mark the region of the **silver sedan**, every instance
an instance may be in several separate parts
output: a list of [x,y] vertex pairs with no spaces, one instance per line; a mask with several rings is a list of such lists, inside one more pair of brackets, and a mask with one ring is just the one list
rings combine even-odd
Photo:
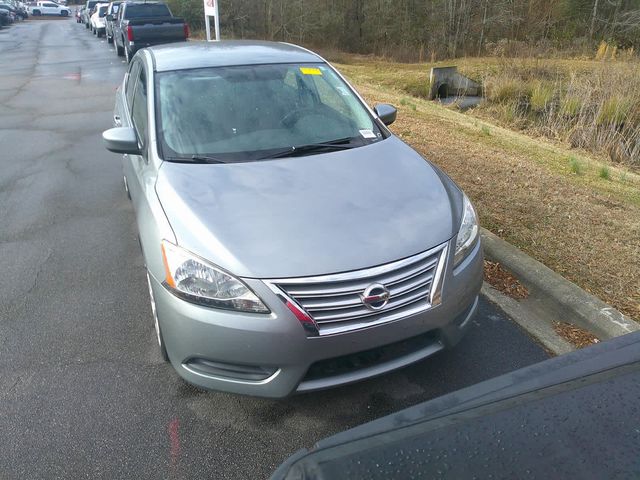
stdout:
[[476,214],[467,197],[445,174],[392,134],[387,126],[395,120],[396,109],[384,104],[371,109],[337,71],[319,56],[303,48],[281,43],[226,41],[153,47],[136,53],[117,95],[114,116],[115,127],[102,134],[108,150],[122,154],[125,186],[135,210],[146,268],[156,332],[162,354],[185,380],[204,388],[269,397],[279,397],[356,382],[415,362],[457,344],[476,312],[482,277],[482,256]]

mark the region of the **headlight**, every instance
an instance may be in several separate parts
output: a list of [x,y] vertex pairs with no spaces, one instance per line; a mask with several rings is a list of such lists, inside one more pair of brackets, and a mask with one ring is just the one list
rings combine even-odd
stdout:
[[198,256],[163,239],[161,246],[166,274],[165,284],[178,296],[186,300],[196,303],[217,308],[256,313],[269,313],[270,311],[258,297],[240,280],[221,270]]
[[460,228],[457,236],[455,253],[454,258],[454,267],[458,265],[470,252],[475,245],[477,240],[479,231],[476,213],[471,203],[465,194],[464,196],[463,203],[463,215]]

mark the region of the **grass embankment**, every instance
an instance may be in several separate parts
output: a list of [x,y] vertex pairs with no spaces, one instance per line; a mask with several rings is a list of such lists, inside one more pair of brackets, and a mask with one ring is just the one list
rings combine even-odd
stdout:
[[[372,104],[382,102],[395,104],[399,109],[398,121],[391,127],[395,133],[447,172],[469,195],[477,207],[483,226],[515,245],[559,273],[635,319],[640,321],[640,175],[625,167],[610,162],[606,155],[590,154],[563,144],[498,126],[500,120],[491,120],[491,111],[484,108],[471,114],[464,114],[421,98],[427,86],[429,71],[428,65],[401,64],[366,58],[328,55]],[[474,72],[501,71],[501,60],[475,59],[456,62],[462,70],[474,77]],[[588,72],[594,66],[592,61],[550,60],[545,65]]]

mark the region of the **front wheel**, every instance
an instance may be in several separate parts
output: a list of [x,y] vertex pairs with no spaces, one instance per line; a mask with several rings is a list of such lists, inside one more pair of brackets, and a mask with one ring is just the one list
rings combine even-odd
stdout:
[[34,10],[32,14],[34,16],[39,16],[41,15],[41,11],[37,10]]
[[61,11],[60,15],[63,17],[67,17],[69,14],[69,12],[65,10],[66,11]]
[[106,36],[107,42],[108,44],[112,44],[113,42],[113,38],[114,37],[106,35],[108,36]]

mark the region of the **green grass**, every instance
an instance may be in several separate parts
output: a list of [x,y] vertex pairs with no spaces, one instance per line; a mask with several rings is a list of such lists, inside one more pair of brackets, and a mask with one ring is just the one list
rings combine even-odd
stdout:
[[610,173],[609,168],[605,165],[603,165],[599,170],[599,177],[605,180],[609,180],[610,178]]
[[403,97],[400,101],[400,103],[402,106],[406,106],[410,108],[414,111],[418,110],[417,109],[417,105],[406,98]]
[[631,100],[624,98],[618,98],[614,97],[607,100],[603,103],[596,120],[598,125],[622,125],[628,117],[630,112],[633,107],[633,103]]
[[569,162],[570,170],[573,173],[577,175],[581,175],[584,173],[584,169],[582,164],[577,158],[573,156],[569,158]]
[[570,117],[574,117],[578,115],[582,106],[582,102],[578,98],[572,97],[566,97],[562,105],[562,112],[564,116]]
[[541,82],[536,82],[531,90],[530,105],[532,110],[538,112],[544,111],[552,100],[554,95],[554,90],[552,86],[545,84]]

